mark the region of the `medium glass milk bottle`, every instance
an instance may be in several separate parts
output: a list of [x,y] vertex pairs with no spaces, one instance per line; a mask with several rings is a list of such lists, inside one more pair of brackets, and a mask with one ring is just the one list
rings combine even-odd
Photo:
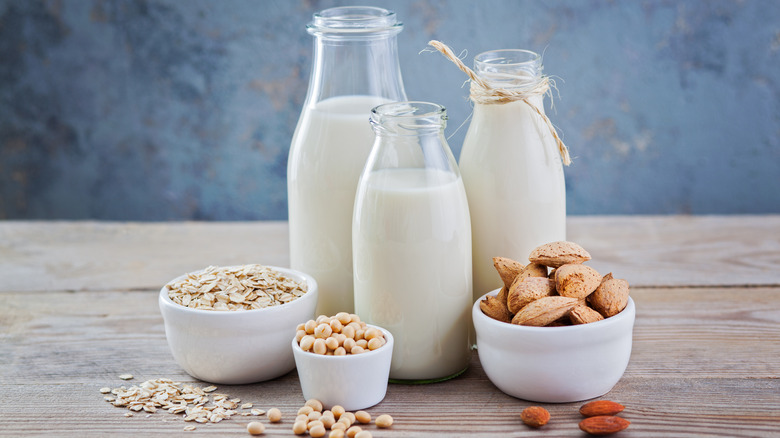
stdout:
[[461,152],[459,164],[468,197],[471,212],[474,264],[474,299],[503,285],[492,264],[492,257],[499,256],[512,258],[528,264],[528,255],[537,245],[566,239],[566,214],[565,185],[560,152],[551,127],[542,119],[544,94],[550,88],[543,82],[541,57],[534,52],[523,50],[498,50],[482,53],[475,57],[475,74],[493,88],[525,93],[528,101],[517,100],[506,103],[481,99],[472,86],[473,116]]
[[316,13],[306,30],[315,37],[313,66],[307,96],[291,145],[287,170],[291,267],[315,276],[319,286],[318,314],[334,315],[339,311],[353,312],[351,221],[358,180],[369,154],[374,135],[367,121],[372,108],[382,103],[406,99],[398,62],[396,36],[403,28],[392,11],[373,7],[337,7]]
[[439,105],[421,102],[399,102],[379,106],[371,112],[371,124],[376,134],[371,154],[361,177],[355,204],[352,232],[356,313],[365,321],[388,329],[395,338],[390,378],[396,381],[430,382],[454,377],[467,368],[470,356],[469,340],[470,312],[472,300],[471,231],[467,199],[456,163],[443,135],[447,112]]

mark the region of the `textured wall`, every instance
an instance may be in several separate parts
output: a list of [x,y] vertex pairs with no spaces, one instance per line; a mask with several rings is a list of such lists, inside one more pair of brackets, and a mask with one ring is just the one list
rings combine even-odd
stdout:
[[[286,163],[289,144],[306,91],[312,52],[311,38],[303,29],[315,10],[350,3],[329,1],[201,1],[0,0],[0,218],[156,220],[181,219],[230,220],[286,218]],[[566,170],[569,214],[780,212],[780,1],[428,1],[361,2],[394,9],[406,26],[399,38],[402,70],[409,98],[443,103],[450,112],[450,135],[470,113],[463,74],[438,54],[419,53],[431,38],[441,39],[457,51],[468,49],[468,63],[481,51],[500,48],[525,48],[544,52],[545,72],[555,76],[560,94],[550,114],[576,159]],[[457,157],[466,126],[449,140]]]

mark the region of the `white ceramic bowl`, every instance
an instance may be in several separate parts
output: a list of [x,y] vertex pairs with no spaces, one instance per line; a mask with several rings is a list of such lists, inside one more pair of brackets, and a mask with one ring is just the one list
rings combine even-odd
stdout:
[[572,402],[599,397],[610,391],[623,375],[629,361],[632,347],[632,334],[635,317],[635,304],[629,297],[628,305],[621,313],[601,321],[580,325],[553,327],[532,327],[504,323],[485,316],[478,304],[486,295],[497,295],[498,289],[485,295],[474,303],[472,315],[477,335],[477,345],[479,358],[485,372],[492,383],[506,394],[529,401],[555,403]]
[[[289,345],[290,338],[295,336],[297,325],[314,317],[318,294],[317,282],[310,275],[286,268],[267,266],[297,281],[306,281],[308,290],[306,294],[290,302],[277,306],[253,310],[231,311],[217,311],[193,309],[174,303],[168,296],[167,286],[161,289],[158,302],[163,317],[168,344],[177,363],[191,376],[209,382],[223,384],[247,384],[276,378],[293,370],[295,366],[293,355]],[[186,277],[182,275],[173,281]]]
[[375,350],[355,355],[335,356],[327,356],[303,351],[293,335],[292,348],[304,398],[320,400],[327,409],[335,405],[341,405],[347,412],[368,408],[381,402],[385,396],[387,388],[394,341],[390,332],[380,327],[368,325],[382,330],[387,343]]

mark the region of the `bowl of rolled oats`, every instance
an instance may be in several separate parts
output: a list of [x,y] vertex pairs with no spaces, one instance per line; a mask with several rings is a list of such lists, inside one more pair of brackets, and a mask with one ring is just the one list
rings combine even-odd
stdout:
[[158,301],[164,322],[167,341],[176,362],[191,376],[204,381],[222,384],[247,384],[273,379],[294,370],[295,363],[290,343],[300,322],[313,318],[317,302],[317,283],[310,275],[287,268],[251,264],[247,265],[219,267],[212,266],[177,277],[161,288]]

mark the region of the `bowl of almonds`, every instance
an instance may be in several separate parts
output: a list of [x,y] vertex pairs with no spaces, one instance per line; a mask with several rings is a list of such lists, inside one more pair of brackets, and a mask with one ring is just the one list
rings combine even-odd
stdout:
[[502,391],[512,396],[531,401],[557,403],[580,401],[603,395],[610,391],[623,375],[631,354],[635,306],[629,295],[629,284],[610,273],[603,276],[585,264],[591,257],[585,249],[573,242],[559,241],[537,247],[530,253],[528,266],[504,257],[494,257],[494,264],[504,286],[486,294],[474,303],[472,315],[477,337],[479,359],[489,379]]
[[167,340],[175,361],[190,375],[204,381],[222,384],[247,384],[273,379],[294,370],[295,364],[289,341],[295,334],[298,323],[314,316],[318,293],[317,282],[309,274],[285,268],[253,264],[249,265],[218,267],[213,266],[175,278],[161,288],[158,300],[164,323]]

